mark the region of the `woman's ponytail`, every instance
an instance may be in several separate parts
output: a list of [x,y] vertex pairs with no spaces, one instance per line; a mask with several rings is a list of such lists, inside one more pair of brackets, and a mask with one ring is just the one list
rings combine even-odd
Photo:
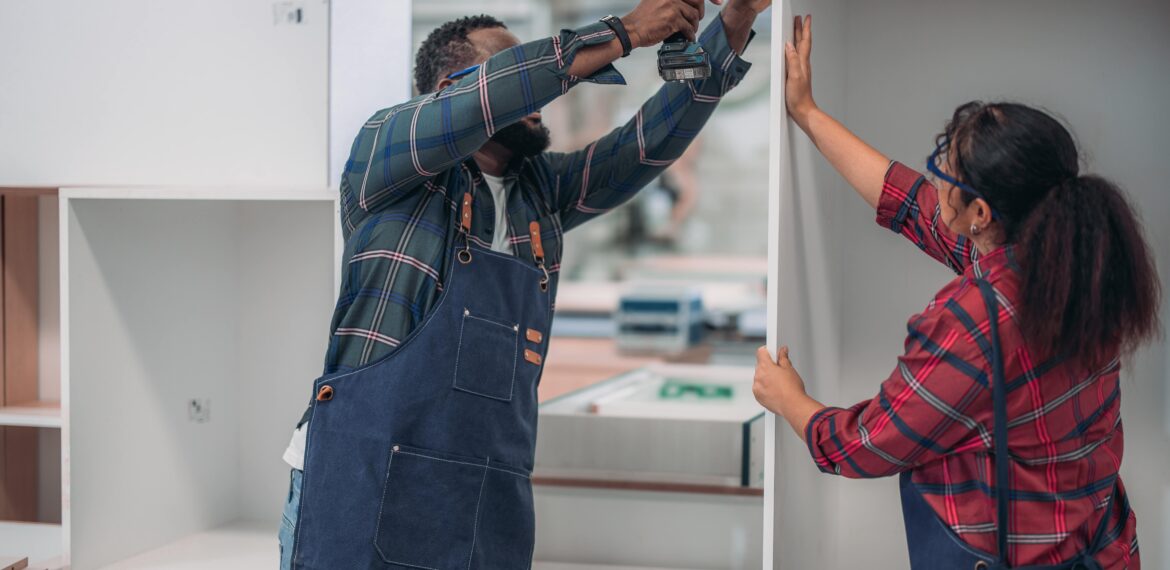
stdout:
[[1017,249],[1023,273],[1021,317],[1022,331],[1032,348],[1043,353],[1071,357],[1087,366],[1100,367],[1117,355],[1130,353],[1159,330],[1157,311],[1160,288],[1154,263],[1144,239],[1141,224],[1127,200],[1114,184],[1098,176],[1079,176],[1067,180],[1049,191],[1017,227]]
[[[1069,131],[1049,114],[1025,105],[1010,103],[987,104],[975,101],[958,107],[940,140],[949,141],[958,177],[976,189],[998,214],[1005,241],[1014,245],[1023,275],[1020,324],[1029,346],[1043,354],[1071,358],[1088,367],[1101,367],[1116,357],[1127,355],[1160,332],[1158,314],[1161,288],[1152,255],[1145,241],[1140,221],[1119,188],[1102,177],[1079,175],[1079,151]],[[968,204],[976,196],[964,194]]]

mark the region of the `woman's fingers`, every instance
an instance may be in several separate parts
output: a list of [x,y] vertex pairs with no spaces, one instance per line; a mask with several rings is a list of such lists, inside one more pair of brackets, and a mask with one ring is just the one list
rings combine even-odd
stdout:
[[789,356],[789,349],[786,345],[780,347],[777,352],[777,359],[774,361],[766,347],[762,346],[757,350],[757,365],[762,366],[766,365],[777,366],[784,368],[791,368],[792,366]]
[[775,362],[771,358],[770,354],[766,346],[760,346],[757,351],[757,365],[775,365]]
[[791,79],[791,78],[799,76],[799,55],[796,49],[790,41],[784,45],[786,64],[785,68],[787,77]]
[[811,55],[812,41],[811,15],[805,17],[805,22],[803,28],[803,32],[801,41],[797,46],[807,69],[809,65]]
[[804,16],[797,16],[794,18],[793,31],[793,38],[792,42],[803,57],[807,58],[811,50],[812,35],[811,26],[811,14]]
[[789,358],[789,348],[786,346],[781,346],[778,352],[778,357],[777,364],[784,368],[791,368],[792,366],[791,362]]

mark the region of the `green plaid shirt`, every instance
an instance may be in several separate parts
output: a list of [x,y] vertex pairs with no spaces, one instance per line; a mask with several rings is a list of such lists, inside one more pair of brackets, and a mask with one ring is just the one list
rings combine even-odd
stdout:
[[614,34],[605,24],[597,23],[508,49],[489,58],[478,70],[447,88],[374,113],[357,135],[340,185],[341,219],[346,243],[340,292],[332,322],[324,373],[348,371],[389,355],[420,322],[438,298],[449,269],[451,249],[456,242],[457,203],[467,189],[474,193],[472,240],[489,248],[494,231],[506,231],[516,256],[532,259],[527,224],[539,220],[549,269],[555,279],[560,266],[563,233],[627,201],[679,157],[710,116],[722,96],[739,82],[750,66],[730,48],[720,18],[715,18],[699,38],[712,60],[712,76],[702,81],[665,84],[627,123],[575,153],[549,152],[513,163],[506,175],[514,183],[507,202],[509,228],[494,228],[494,206],[490,191],[471,156],[497,131],[539,109],[581,82],[625,84],[623,77],[610,65],[583,79],[567,73],[579,49],[613,40]]

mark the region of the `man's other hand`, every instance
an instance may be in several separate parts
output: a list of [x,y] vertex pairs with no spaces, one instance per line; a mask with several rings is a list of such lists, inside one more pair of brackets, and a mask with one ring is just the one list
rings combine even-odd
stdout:
[[753,19],[759,14],[770,7],[772,4],[772,0],[727,0],[725,3],[725,11],[730,12],[742,12],[750,15]]
[[[691,41],[695,41],[700,23],[704,15],[705,0],[642,0],[632,11],[620,19],[629,34],[633,48],[655,46],[677,32],[681,32]],[[723,0],[710,0],[715,4],[722,4]]]
[[742,55],[750,36],[750,32],[758,15],[769,8],[773,0],[726,0],[724,9],[721,15],[729,43],[736,53]]

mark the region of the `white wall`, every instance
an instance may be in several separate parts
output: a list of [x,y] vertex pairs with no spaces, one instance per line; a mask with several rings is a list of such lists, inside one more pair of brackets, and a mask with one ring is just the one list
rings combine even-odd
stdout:
[[[312,381],[322,373],[334,300],[333,204],[328,202],[247,202],[239,206],[236,215],[239,261],[237,304],[238,365],[235,397],[239,400],[240,412],[236,445],[239,456],[239,518],[278,523],[288,486],[289,467],[281,458],[295,426],[312,397]],[[274,231],[274,223],[279,224],[285,231]]]
[[327,80],[328,4],[321,1],[295,0],[303,11],[303,23],[276,25],[271,0],[212,0],[196,2],[49,0],[15,0],[0,2],[0,77],[5,78],[0,98],[0,186],[42,185],[151,184],[230,185],[238,184],[324,186],[327,169]]
[[[1085,150],[1087,169],[1115,180],[1125,187],[1141,212],[1166,285],[1170,285],[1170,194],[1164,185],[1170,174],[1163,143],[1170,121],[1163,105],[1170,100],[1170,34],[1170,4],[1154,0],[1102,2],[1057,0],[960,2],[847,0],[844,14],[824,0],[813,3],[816,34],[815,59],[842,40],[845,50],[844,107],[834,111],[850,128],[886,153],[919,169],[954,107],[971,99],[1011,99],[1044,107],[1066,117]],[[953,275],[899,238],[874,225],[872,211],[837,178],[814,179],[815,192],[845,196],[826,219],[839,238],[841,287],[839,293],[840,381],[816,379],[816,395],[840,406],[871,398],[901,352],[906,318],[924,305]],[[1170,568],[1170,431],[1168,427],[1170,354],[1165,341],[1142,352],[1123,377],[1123,405],[1128,451],[1122,471],[1138,516],[1143,561],[1147,568]],[[826,568],[905,568],[906,558],[896,480],[833,482]],[[825,108],[836,94],[829,84],[840,71],[814,59],[814,93]],[[801,249],[812,253],[821,234],[805,229]],[[797,172],[821,160],[801,157],[799,144],[794,151]],[[804,514],[795,512],[782,515],[796,525]],[[842,24],[845,33],[829,39]],[[799,367],[803,353],[793,354]]]

